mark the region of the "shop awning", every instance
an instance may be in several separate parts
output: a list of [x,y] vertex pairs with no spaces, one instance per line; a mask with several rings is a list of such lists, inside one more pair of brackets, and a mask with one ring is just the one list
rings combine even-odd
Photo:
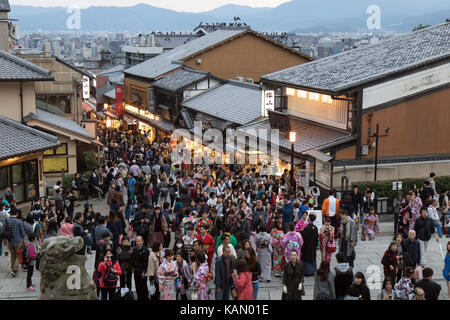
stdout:
[[87,112],[95,112],[96,110],[96,106],[91,103],[90,101],[86,100],[84,101],[83,101],[82,105],[82,109]]
[[334,158],[318,150],[314,149],[311,150],[309,150],[303,153],[302,154],[310,156],[322,162],[328,162],[332,160]]
[[167,133],[171,133],[175,128],[173,124],[172,123],[168,121],[163,119],[157,120],[152,120],[130,112],[129,113],[126,109],[124,112],[128,114],[129,116],[138,120],[150,126],[154,127]]

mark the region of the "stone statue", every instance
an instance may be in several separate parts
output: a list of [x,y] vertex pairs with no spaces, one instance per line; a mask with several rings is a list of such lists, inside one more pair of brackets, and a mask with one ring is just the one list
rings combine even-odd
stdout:
[[41,294],[39,300],[98,300],[95,285],[85,269],[85,263],[87,259],[85,256],[74,254],[78,251],[83,248],[84,244],[82,237],[71,238],[66,236],[59,236],[46,239],[40,252],[40,265],[41,281],[40,286]]

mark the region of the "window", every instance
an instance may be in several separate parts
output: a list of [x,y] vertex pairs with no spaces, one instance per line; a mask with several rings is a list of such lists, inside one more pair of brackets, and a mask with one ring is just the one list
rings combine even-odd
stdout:
[[55,95],[36,95],[36,106],[40,109],[51,113],[58,114],[71,114],[71,96],[69,95],[53,96]]
[[59,157],[61,156],[68,155],[68,147],[67,143],[63,143],[58,148],[54,149],[46,150],[44,153],[43,165],[43,169],[44,173],[59,173],[63,170],[68,173],[68,157]]
[[68,154],[67,149],[67,143],[63,143],[62,145],[55,149],[52,149],[44,151],[44,156],[61,155],[66,155]]
[[53,157],[43,158],[43,169],[44,173],[60,173],[63,169],[67,174],[68,170],[68,158],[64,157],[59,158]]

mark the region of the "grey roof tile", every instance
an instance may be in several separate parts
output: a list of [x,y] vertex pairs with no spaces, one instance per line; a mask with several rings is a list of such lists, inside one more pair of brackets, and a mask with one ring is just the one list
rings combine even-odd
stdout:
[[11,11],[10,7],[9,2],[8,0],[0,0],[0,12],[7,12]]
[[8,81],[9,80],[13,81],[16,80],[33,80],[37,81],[42,80],[54,80],[54,79],[50,72],[21,58],[15,56],[8,53],[4,51],[0,50],[0,80]]
[[196,39],[200,37],[200,35],[193,34],[189,35],[183,34],[185,35],[166,35],[164,34],[160,35],[155,35],[157,46],[162,47],[165,49],[172,49],[184,44],[188,42]]
[[177,72],[171,74],[153,83],[154,86],[173,92],[175,92],[184,88],[189,85],[197,82],[207,78],[208,77],[208,73],[197,71],[184,69]]
[[103,95],[112,99],[116,99],[115,88],[112,89],[104,93]]
[[450,58],[450,22],[394,37],[376,44],[351,50],[332,56],[269,74],[262,77],[262,81],[267,80],[300,87],[321,90],[336,93],[351,88],[426,64],[436,61]]
[[0,116],[0,135],[3,139],[0,139],[0,160],[6,159],[19,156],[30,153],[46,150],[59,146],[61,144],[56,137],[36,129],[30,127],[5,117]]
[[245,30],[219,30],[188,42],[173,49],[132,67],[124,70],[125,73],[136,76],[150,79],[154,79],[164,74],[174,70],[180,68],[180,64],[174,62],[179,61],[191,55],[208,48],[216,44],[226,40],[239,34],[245,32]]
[[262,93],[259,86],[238,81],[229,80],[224,84],[216,86],[192,98],[186,100],[181,104],[185,107],[227,121],[243,125],[255,120],[261,116],[262,100]]
[[95,139],[88,132],[81,127],[74,121],[65,118],[40,109],[36,109],[36,115],[32,114],[32,113],[25,118],[25,122],[32,118],[57,127],[61,129],[67,130],[74,133],[82,136],[89,139]]
[[[314,149],[320,150],[328,144],[336,142],[340,142],[344,143],[355,138],[347,132],[329,127],[328,127],[299,119],[294,119],[290,118],[291,130],[296,132],[296,141],[294,145],[294,149],[296,153],[300,153]],[[266,119],[267,120],[258,121],[245,126],[238,127],[238,130],[243,130],[245,131],[251,129],[266,129],[270,138],[271,130],[270,121]],[[279,146],[287,150],[290,150],[291,146],[287,133],[280,132],[279,139]]]

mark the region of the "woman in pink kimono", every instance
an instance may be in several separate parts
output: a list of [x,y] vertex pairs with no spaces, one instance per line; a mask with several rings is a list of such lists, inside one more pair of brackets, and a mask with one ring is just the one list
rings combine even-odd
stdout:
[[297,223],[295,227],[295,232],[302,232],[304,229],[308,224],[308,213],[307,211],[303,211],[301,217]]
[[296,232],[295,231],[295,227],[294,223],[291,222],[289,225],[289,232],[285,234],[282,241],[283,247],[285,254],[285,261],[288,262],[290,261],[291,253],[292,251],[296,251],[298,255],[298,256],[300,260],[301,254],[301,248],[303,244],[303,239],[300,233]]
[[284,236],[281,226],[281,222],[276,222],[274,228],[271,232],[273,252],[273,268],[275,277],[281,277],[283,273],[285,261],[284,256],[284,250],[282,240]]
[[409,226],[409,231],[414,230],[414,227],[416,219],[420,216],[420,212],[423,205],[422,202],[421,198],[417,196],[418,195],[414,192],[412,192],[411,197],[410,205],[412,216]]
[[204,254],[199,254],[197,257],[197,262],[199,265],[198,269],[194,276],[194,287],[196,291],[198,296],[198,300],[210,300],[209,293],[209,282],[211,281],[210,276],[209,270],[208,263]]
[[324,260],[326,259],[329,262],[331,262],[331,258],[332,254],[327,249],[328,244],[330,241],[334,241],[334,237],[335,231],[334,227],[331,225],[331,221],[330,217],[325,217],[324,221],[324,225],[321,227],[319,235],[320,248],[321,252],[321,259]]
[[159,283],[160,295],[160,300],[176,300],[177,294],[175,285],[175,281],[178,276],[178,268],[176,262],[174,259],[174,252],[170,249],[165,250],[165,259],[163,263],[158,267],[157,274]]
[[379,234],[379,219],[375,212],[375,208],[371,206],[369,213],[370,214],[366,216],[363,223],[363,227],[365,231],[365,233],[369,236],[369,240],[374,240],[375,238],[375,234]]

